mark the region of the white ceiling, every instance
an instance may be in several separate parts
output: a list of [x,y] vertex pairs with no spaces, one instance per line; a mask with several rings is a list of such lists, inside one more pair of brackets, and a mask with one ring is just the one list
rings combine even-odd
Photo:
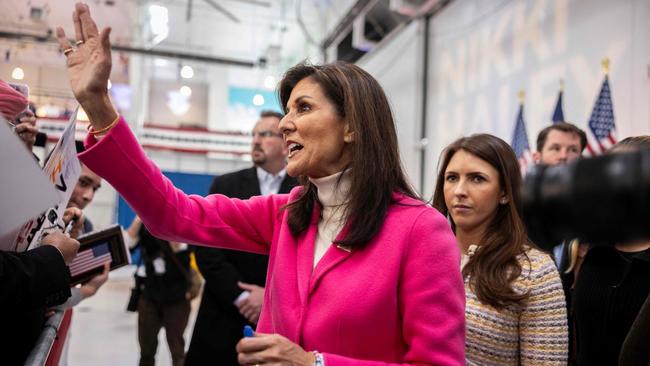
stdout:
[[[356,1],[352,0],[166,0],[156,1],[134,0],[86,0],[99,27],[111,26],[112,30],[111,43],[134,47],[143,47],[146,43],[143,36],[148,27],[148,7],[152,4],[163,5],[169,9],[169,36],[154,48],[158,49],[251,61],[266,57],[272,62],[277,59],[280,67],[285,68],[301,59],[320,55],[318,48],[308,40],[298,23],[300,18],[310,36],[318,43],[334,25]],[[29,0],[5,1],[0,6],[0,31],[43,35],[61,25],[69,36],[74,36],[71,15],[76,0]],[[12,62],[35,62],[52,66],[63,64],[55,43],[48,44],[31,41],[19,41],[0,39],[0,52],[10,51]],[[241,20],[238,24],[209,5],[208,1],[213,1]],[[42,21],[30,19],[31,8],[43,9]],[[192,4],[190,22],[186,21],[189,2]],[[269,7],[252,4],[254,2],[268,3]]]

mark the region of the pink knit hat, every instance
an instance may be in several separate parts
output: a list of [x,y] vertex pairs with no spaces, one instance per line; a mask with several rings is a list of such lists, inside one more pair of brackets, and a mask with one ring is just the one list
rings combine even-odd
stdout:
[[0,79],[0,114],[6,119],[12,121],[22,112],[28,107],[28,100],[20,93],[14,89],[5,82]]

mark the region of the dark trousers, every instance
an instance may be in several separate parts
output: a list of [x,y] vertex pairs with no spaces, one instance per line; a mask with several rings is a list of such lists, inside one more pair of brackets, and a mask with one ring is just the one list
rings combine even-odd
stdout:
[[151,302],[141,297],[138,304],[138,336],[141,352],[139,366],[154,366],[156,353],[158,344],[158,334],[161,328],[164,327],[167,341],[172,357],[173,366],[182,366],[184,363],[185,342],[183,337],[183,333],[188,322],[191,307],[189,301],[182,301],[172,304],[159,305]]

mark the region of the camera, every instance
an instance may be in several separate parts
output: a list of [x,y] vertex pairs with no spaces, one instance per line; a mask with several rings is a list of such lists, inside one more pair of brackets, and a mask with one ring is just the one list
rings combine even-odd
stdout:
[[521,197],[523,217],[531,240],[542,249],[549,251],[563,240],[577,238],[582,242],[597,245],[612,245],[650,238],[650,149],[643,149],[634,152],[611,154],[590,158],[581,159],[568,165],[552,166],[537,165],[528,173],[522,187]]

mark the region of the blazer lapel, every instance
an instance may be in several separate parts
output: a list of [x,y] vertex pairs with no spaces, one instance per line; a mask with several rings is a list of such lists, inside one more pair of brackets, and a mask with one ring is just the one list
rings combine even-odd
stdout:
[[[354,252],[352,248],[332,243],[315,267],[309,283],[309,293],[313,292],[321,278],[328,272],[336,266],[351,256]],[[336,237],[335,242],[346,236],[349,230],[349,226],[347,224]],[[313,262],[313,250],[312,248],[312,264]]]
[[298,241],[300,244],[297,249],[297,273],[298,287],[301,303],[305,304],[307,300],[313,268],[313,262],[316,238],[318,227],[318,222],[320,214],[320,206],[316,203],[313,208],[309,227],[305,233],[303,238]]

